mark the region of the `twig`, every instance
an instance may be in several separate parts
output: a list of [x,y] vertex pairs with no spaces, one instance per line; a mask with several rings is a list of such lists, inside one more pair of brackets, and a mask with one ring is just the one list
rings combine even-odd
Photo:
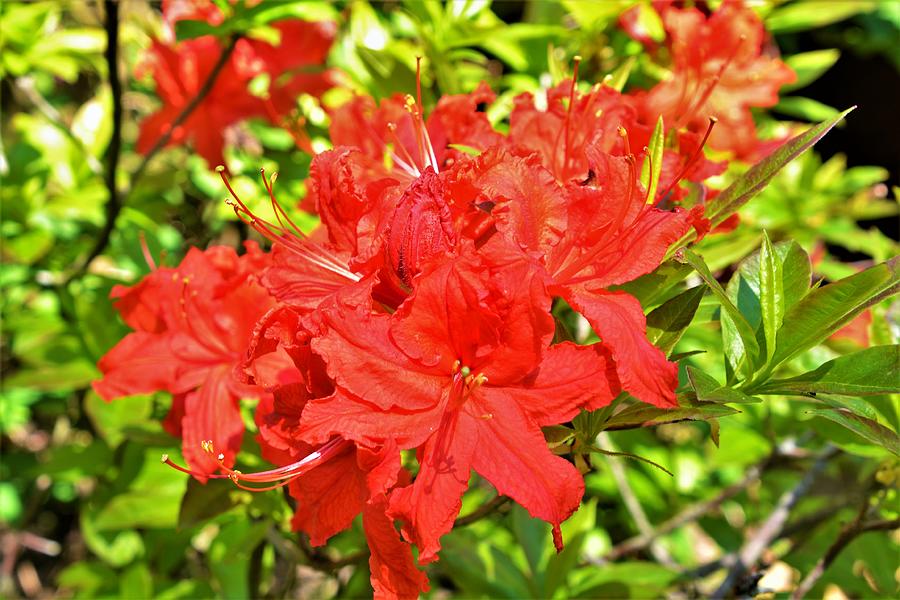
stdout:
[[[790,523],[779,533],[773,541],[788,538],[798,533],[809,533],[822,523],[830,518],[845,505],[841,503],[828,506],[813,513]],[[738,553],[734,552],[723,555],[716,559],[693,568],[682,573],[682,578],[689,580],[705,577],[723,568],[731,568],[738,559]],[[792,545],[791,550],[795,549],[798,545]]]
[[[109,243],[116,221],[128,195],[145,172],[150,162],[155,156],[170,140],[174,132],[195,110],[211,91],[219,75],[231,56],[240,37],[236,34],[230,40],[198,91],[171,123],[166,131],[149,150],[130,178],[129,187],[120,194],[115,186],[115,172],[107,173],[107,184],[110,194],[106,207],[106,221],[93,248],[87,256],[65,281],[67,283],[83,274],[93,259],[100,255]],[[110,66],[111,89],[113,90],[114,106],[114,141],[116,138],[115,131],[121,127],[121,84],[118,77],[118,71]],[[115,50],[109,50],[117,45],[112,42],[117,33],[113,34],[110,25],[112,21],[111,13],[107,12],[107,33],[111,36],[107,49],[107,61],[111,60]],[[120,145],[120,136],[115,149],[111,141],[110,154],[116,158],[111,159],[110,172],[117,164]],[[109,12],[111,6],[115,6],[114,12],[117,16],[118,4],[117,0],[105,0]]]
[[828,549],[825,554],[816,564],[791,595],[792,600],[799,600],[807,596],[812,588],[832,563],[843,550],[848,545],[858,536],[871,531],[885,531],[900,528],[900,519],[887,519],[863,522],[861,517],[865,514],[864,509],[853,522],[843,528],[835,541]]
[[168,143],[175,131],[193,112],[212,90],[220,73],[227,63],[235,49],[237,43],[241,36],[233,35],[197,93],[172,122],[166,131],[149,150],[131,177],[131,188],[141,178],[150,162],[161,149]]
[[115,0],[104,0],[105,20],[105,29],[107,40],[104,56],[107,66],[113,110],[111,139],[106,151],[107,161],[104,177],[108,198],[105,207],[105,221],[94,245],[86,257],[72,273],[65,279],[63,286],[82,274],[93,260],[103,251],[108,244],[123,203],[116,184],[118,166],[121,150],[121,140],[123,109],[122,104],[122,88],[118,62],[119,2]]
[[615,545],[602,559],[609,561],[613,561],[643,549],[660,537],[673,531],[688,523],[692,522],[717,509],[727,500],[737,495],[760,477],[763,471],[771,464],[772,460],[766,460],[750,468],[742,480],[726,488],[713,498],[704,502],[690,505],[673,517],[658,526],[647,534],[642,534],[625,540]]
[[[605,457],[627,510],[635,522],[642,537],[647,537],[650,551],[658,563],[668,566],[674,566],[675,562],[662,545],[655,541],[656,535],[636,495],[629,484],[621,459],[614,456],[605,456]],[[607,433],[603,432],[596,438],[597,445],[604,450],[611,452],[618,451]]]
[[784,528],[791,511],[796,504],[808,491],[829,460],[839,451],[835,448],[829,447],[818,458],[800,482],[793,488],[782,495],[773,511],[759,529],[742,547],[738,554],[737,559],[730,568],[724,581],[710,597],[714,600],[721,600],[732,591],[738,581],[747,571],[750,566],[756,564],[765,549],[778,537]]
[[661,524],[647,534],[642,534],[625,540],[615,545],[607,554],[602,557],[601,561],[614,561],[645,548],[658,538],[702,517],[707,514],[716,510],[726,501],[735,496],[761,477],[762,473],[784,458],[802,458],[807,456],[798,450],[796,440],[789,439],[776,446],[770,455],[749,469],[743,479],[722,490],[718,495],[708,500],[688,506],[679,513]]
[[500,494],[490,501],[468,514],[457,518],[455,522],[454,526],[466,526],[485,518],[505,504],[511,499]]

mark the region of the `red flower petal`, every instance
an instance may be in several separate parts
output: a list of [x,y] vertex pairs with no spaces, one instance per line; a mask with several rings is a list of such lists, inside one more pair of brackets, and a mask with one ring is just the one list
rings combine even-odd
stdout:
[[[499,396],[486,394],[470,401],[465,410],[477,425],[478,435],[477,451],[472,456],[472,468],[495,486],[499,494],[508,495],[528,510],[531,515],[549,522],[556,527],[577,509],[584,491],[584,484],[581,476],[572,464],[550,452],[538,426],[522,413],[517,404]],[[517,399],[514,391],[509,396]]]
[[646,336],[646,320],[639,302],[633,297],[623,292],[610,292],[603,290],[587,290],[579,286],[559,286],[559,293],[575,308],[585,316],[606,346],[610,348],[616,363],[616,369],[624,389],[643,401],[662,407],[677,407],[674,391],[678,382],[676,364],[668,362],[663,353],[649,342]]
[[211,474],[218,470],[218,464],[215,456],[205,451],[201,445],[203,441],[212,440],[214,452],[224,454],[225,465],[231,465],[240,446],[244,429],[237,398],[229,391],[230,367],[220,366],[210,371],[204,383],[195,391],[185,394],[185,413],[182,420],[183,454],[190,468],[199,473]]
[[420,470],[412,485],[394,490],[390,497],[389,515],[404,522],[401,530],[405,538],[419,547],[419,563],[424,564],[435,561],[440,547],[440,537],[451,530],[461,507],[461,496],[468,486],[470,469],[475,452],[479,445],[479,436],[473,419],[457,411],[445,413],[436,433],[429,438],[419,452]]
[[614,363],[607,350],[601,343],[583,347],[567,341],[547,348],[539,368],[514,388],[496,388],[492,386],[483,387],[480,393],[493,403],[508,402],[515,402],[540,426],[562,423],[571,419],[582,407],[593,410],[608,404],[620,391]]
[[375,599],[410,599],[418,598],[419,594],[428,591],[428,583],[426,575],[416,568],[410,545],[401,540],[391,519],[386,516],[387,500],[383,496],[366,505],[363,511],[363,526],[370,551],[369,564]]

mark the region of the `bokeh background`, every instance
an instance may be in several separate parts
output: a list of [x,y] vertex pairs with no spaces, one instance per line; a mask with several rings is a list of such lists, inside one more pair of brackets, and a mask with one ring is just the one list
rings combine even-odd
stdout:
[[[113,103],[107,58],[107,6],[97,1],[6,2],[0,3],[0,168],[2,211],[2,394],[0,398],[0,595],[7,597],[120,597],[129,598],[358,597],[370,594],[361,528],[342,533],[327,549],[315,549],[288,528],[292,505],[281,493],[250,494],[220,482],[203,486],[160,463],[160,454],[179,452],[179,443],[160,426],[171,399],[162,393],[105,403],[90,388],[99,358],[127,332],[107,297],[113,285],[134,283],[149,270],[141,245],[161,264],[175,264],[190,246],[237,245],[253,236],[224,203],[225,191],[211,166],[188,146],[166,148],[148,160],[134,149],[141,121],[160,105],[155,82],[142,65],[152,38],[163,30],[159,4],[142,0],[121,0],[118,9],[121,147],[113,145]],[[863,502],[896,503],[897,457],[865,437],[810,415],[790,400],[776,398],[720,422],[721,448],[711,443],[706,423],[679,423],[615,434],[610,444],[668,467],[673,477],[643,462],[597,457],[583,508],[563,527],[569,544],[562,555],[553,554],[545,526],[509,504],[449,534],[440,561],[430,570],[433,597],[692,597],[815,462],[815,440],[827,440],[840,449],[764,558],[769,566],[747,590],[786,590],[808,571]],[[724,280],[760,243],[764,228],[774,241],[796,239],[813,258],[816,278],[836,279],[898,254],[897,191],[900,168],[900,1],[795,0],[757,3],[775,45],[799,76],[776,107],[757,113],[760,130],[774,135],[834,116],[842,108],[860,105],[848,120],[787,169],[741,213],[742,226],[732,234],[708,238],[702,254]],[[295,2],[275,1],[286,14],[335,20],[338,30],[326,64],[341,71],[340,87],[319,98],[301,94],[295,108],[316,150],[327,149],[328,110],[356,92],[380,97],[414,90],[415,56],[425,57],[424,88],[429,107],[440,94],[468,92],[484,79],[501,95],[496,120],[517,93],[545,88],[569,74],[573,55],[583,56],[581,79],[590,85],[635,58],[629,85],[641,85],[655,77],[651,58],[616,25],[631,0],[422,3],[418,2]],[[265,206],[258,169],[279,170],[279,195],[308,229],[316,218],[299,210],[310,159],[285,129],[257,118],[227,129],[226,159],[235,187],[252,208]],[[876,532],[855,538],[812,592],[815,597],[887,597],[897,593],[897,532]],[[897,308],[877,305],[868,317],[807,357],[808,368],[849,349],[897,340]],[[710,500],[717,502],[699,518],[687,520],[635,551],[610,558],[610,550],[641,531],[622,492],[623,480],[651,523],[660,524]],[[687,332],[676,351],[722,348],[716,327],[704,322]],[[872,417],[897,431],[897,398],[868,399]],[[463,514],[492,496],[489,486],[475,486],[465,499]],[[239,462],[251,468],[262,464],[249,435]],[[117,199],[110,198],[109,171],[115,153]],[[712,372],[723,367],[692,356]]]

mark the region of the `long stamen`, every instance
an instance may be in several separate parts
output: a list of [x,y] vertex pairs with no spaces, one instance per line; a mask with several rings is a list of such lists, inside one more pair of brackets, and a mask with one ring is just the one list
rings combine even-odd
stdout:
[[[169,455],[163,455],[162,462],[177,470],[193,476],[207,477],[213,479],[230,479],[237,487],[250,491],[266,491],[278,488],[288,484],[295,479],[336,456],[353,445],[351,442],[338,438],[328,442],[312,453],[289,465],[266,471],[246,474],[238,470],[227,467],[224,463],[224,454],[216,454],[211,440],[202,442],[201,446],[205,452],[214,455],[219,466],[223,473],[215,474],[208,474],[198,473],[175,463],[169,459]],[[245,485],[245,483],[274,483],[266,487],[254,487]]]
[[364,124],[367,129],[369,134],[376,142],[380,146],[382,150],[387,152],[393,162],[405,172],[412,177],[417,177],[421,174],[415,164],[413,160],[411,165],[399,157],[396,152],[392,151],[380,136],[365,116],[361,116],[358,120]]
[[255,215],[240,198],[234,190],[224,172],[224,166],[216,169],[234,201],[225,200],[234,210],[236,214],[243,222],[257,231],[272,242],[280,243],[293,252],[313,264],[355,282],[360,280],[359,276],[347,269],[335,256],[308,240],[299,228],[289,218],[274,196],[272,185],[267,181],[263,171],[263,181],[275,209],[276,216],[280,224],[282,216],[286,217],[296,233],[292,232],[283,225],[276,225]]
[[151,271],[157,270],[157,266],[147,243],[145,234],[142,229],[138,234],[141,248],[145,261]]
[[576,88],[577,88],[578,74],[581,57],[577,55],[573,58],[573,76],[569,96],[569,102],[564,123],[564,148],[562,169],[565,170],[567,168],[569,161],[570,137],[570,126],[571,116],[574,109]]
[[734,48],[727,58],[723,62],[714,75],[707,84],[702,93],[696,96],[684,111],[682,111],[674,126],[676,129],[680,128],[686,118],[696,111],[703,107],[719,83],[723,74],[736,56],[738,51],[743,43],[747,40],[747,36],[743,33]]
[[435,152],[425,125],[424,116],[424,109],[422,101],[421,84],[421,57],[417,57],[416,62],[416,93],[415,110],[413,114],[414,122],[417,135],[417,142],[423,162],[426,166],[432,166],[435,172],[439,172],[439,167]]
[[715,125],[718,121],[715,117],[711,116],[705,133],[698,147],[686,162],[678,174],[662,193],[658,197],[664,199],[667,195],[683,178],[694,165],[702,155],[704,147],[708,140]]
[[[197,296],[197,291],[189,289],[192,281],[190,277],[182,277],[180,304],[184,325],[193,338],[195,342],[206,348],[212,353],[222,355],[231,354],[224,341],[227,332],[220,330],[218,333],[210,329],[210,319],[196,317],[196,310],[191,300]],[[189,312],[192,307],[195,311],[194,317]]]
[[410,164],[409,169],[415,172],[416,178],[422,174],[416,166],[416,162],[399,138],[396,133],[397,127],[395,123],[388,123],[387,127],[391,138],[396,148],[398,148],[404,155],[405,160]]

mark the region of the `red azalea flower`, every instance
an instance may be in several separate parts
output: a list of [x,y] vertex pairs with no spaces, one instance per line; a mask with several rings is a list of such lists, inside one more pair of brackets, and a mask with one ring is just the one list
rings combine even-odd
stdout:
[[716,117],[720,123],[709,138],[712,148],[734,152],[740,158],[752,157],[756,152],[758,142],[750,108],[772,106],[778,102],[778,88],[796,79],[792,70],[781,61],[764,53],[765,31],[762,23],[755,13],[737,0],[727,0],[709,18],[696,8],[681,9],[669,6],[663,12],[662,17],[669,37],[668,44],[672,59],[672,76],[645,94],[638,94],[643,103],[644,119],[649,122],[662,114],[666,122],[679,127],[686,126],[697,132],[703,132],[710,116]]
[[[291,524],[294,529],[306,532],[313,546],[322,545],[333,535],[349,527],[357,515],[363,514],[363,525],[370,551],[371,580],[377,598],[413,598],[428,589],[426,576],[415,567],[410,546],[402,542],[387,515],[387,495],[393,487],[408,484],[408,474],[401,468],[399,451],[391,439],[374,450],[332,438],[324,447],[339,446],[316,466],[295,475],[291,469],[324,450],[303,442],[300,435],[300,419],[308,401],[332,394],[335,388],[326,373],[323,361],[311,351],[309,331],[303,323],[300,310],[279,306],[260,320],[242,368],[246,381],[272,390],[273,395],[263,397],[257,407],[256,420],[259,430],[258,438],[265,459],[281,467],[269,477],[254,475],[254,482],[281,481],[278,485],[289,484],[289,492],[299,505]],[[230,470],[239,486],[244,475]]]
[[329,134],[334,145],[356,148],[382,165],[387,154],[395,167],[389,171],[395,178],[408,180],[418,177],[428,166],[437,172],[451,165],[466,154],[449,146],[456,143],[481,151],[504,140],[503,136],[494,130],[481,107],[494,101],[496,97],[486,84],[482,83],[472,93],[442,97],[426,120],[422,107],[419,67],[417,63],[417,96],[398,94],[383,100],[378,105],[368,96],[358,96],[333,111]]
[[239,258],[231,248],[215,247],[202,251],[192,248],[178,268],[159,268],[132,288],[114,287],[112,295],[123,318],[135,331],[124,338],[99,361],[104,378],[94,383],[94,388],[106,401],[128,395],[164,390],[173,394],[173,405],[165,424],[171,434],[182,437],[184,456],[190,466],[201,476],[215,472],[220,466],[200,446],[209,439],[224,455],[224,462],[231,464],[239,447],[244,428],[238,405],[239,397],[259,395],[259,389],[239,383],[232,376],[232,370],[241,360],[257,319],[273,304],[268,294],[257,282],[254,274],[262,269],[265,259],[255,244],[247,243],[247,254]]
[[[302,93],[319,95],[334,85],[334,73],[320,68],[336,34],[336,25],[328,22],[314,23],[293,19],[270,24],[282,38],[277,46],[256,39],[239,39],[231,56],[219,73],[210,91],[191,113],[173,132],[168,146],[191,142],[196,152],[205,158],[211,167],[224,163],[222,153],[226,129],[239,121],[254,117],[267,117],[277,123],[294,108],[295,98]],[[137,144],[138,151],[145,153],[169,130],[175,120],[198,94],[224,51],[220,42],[211,35],[176,43],[153,40],[148,63],[141,67],[151,69],[163,107],[143,120]],[[173,37],[174,23],[183,19],[200,19],[216,24],[224,18],[218,8],[201,1],[191,2],[167,2],[162,6],[169,37]],[[269,97],[265,99],[250,94],[247,87],[252,78],[267,73],[271,78]],[[301,138],[301,147],[307,146]]]
[[691,215],[684,211],[666,212],[647,204],[638,181],[633,158],[614,157],[598,152],[590,153],[590,168],[593,175],[590,184],[561,187],[534,157],[515,158],[497,149],[482,154],[471,168],[474,174],[472,189],[492,200],[496,229],[501,236],[527,253],[539,257],[548,278],[551,293],[561,296],[585,317],[611,351],[622,387],[643,401],[663,407],[676,406],[674,390],[677,384],[677,365],[667,362],[662,352],[649,343],[645,335],[646,323],[642,308],[636,299],[623,292],[610,292],[606,288],[630,281],[651,271],[659,265],[668,247],[690,227]]
[[619,390],[611,363],[602,346],[549,345],[555,326],[549,314],[550,298],[535,270],[525,261],[494,267],[468,255],[436,262],[417,278],[415,291],[394,315],[378,314],[336,301],[318,313],[325,329],[311,341],[313,350],[322,356],[337,388],[331,397],[310,400],[301,418],[301,435],[310,443],[321,443],[336,435],[367,445],[380,445],[391,437],[400,448],[418,448],[420,469],[414,483],[390,494],[390,515],[404,521],[403,535],[420,547],[419,562],[432,562],[440,548],[439,538],[451,529],[472,469],[535,515],[552,523],[558,548],[561,544],[558,526],[577,508],[584,486],[573,465],[550,453],[539,427],[568,421],[584,406],[593,408],[607,404]]

